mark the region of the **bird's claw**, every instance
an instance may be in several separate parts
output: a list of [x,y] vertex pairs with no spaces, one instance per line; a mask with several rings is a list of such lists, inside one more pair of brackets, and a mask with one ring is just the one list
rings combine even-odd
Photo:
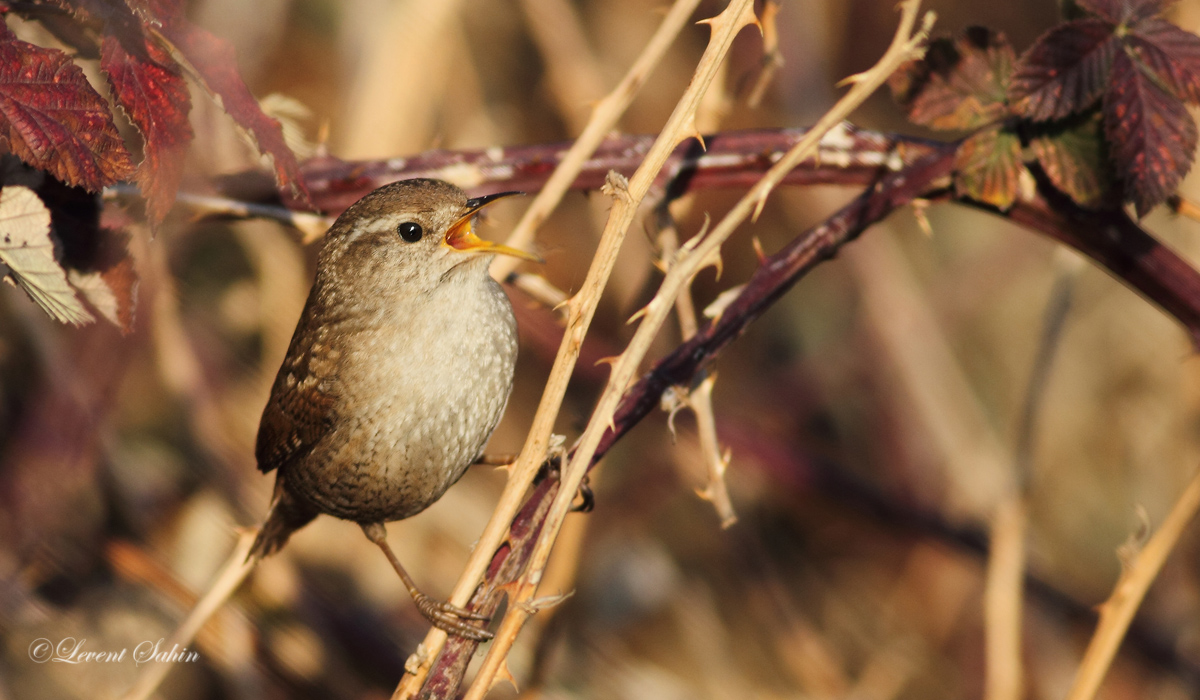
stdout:
[[414,596],[414,601],[420,613],[435,626],[450,634],[459,636],[472,641],[481,642],[491,640],[494,635],[489,631],[468,623],[467,620],[482,621],[488,621],[490,617],[482,614],[473,612],[432,598],[426,595]]

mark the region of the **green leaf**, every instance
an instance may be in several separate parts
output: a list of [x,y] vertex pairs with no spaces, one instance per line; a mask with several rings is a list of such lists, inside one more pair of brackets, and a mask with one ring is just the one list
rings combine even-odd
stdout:
[[1077,124],[1060,123],[1031,139],[1030,146],[1038,162],[1054,186],[1078,204],[1085,207],[1094,207],[1102,203],[1103,198],[1111,191],[1113,184],[1112,172],[1105,153],[1101,118],[1098,113]]
[[1021,174],[1024,169],[1021,157],[1021,146],[1019,137],[1013,133],[999,129],[992,129],[972,135],[960,145],[956,155],[955,189],[957,194],[984,202],[1003,210],[1009,208],[1016,199]]
[[13,280],[40,306],[50,315],[61,322],[82,325],[95,320],[76,296],[55,256],[53,243],[50,237],[51,216],[49,211],[33,191],[25,186],[5,186],[0,191],[0,261],[8,266]]
[[968,130],[983,127],[1007,116],[1009,112],[1005,102],[1008,81],[1013,69],[1015,55],[1005,36],[979,27],[971,27],[955,40],[939,39],[931,43],[924,59],[901,68],[889,82],[896,100],[907,110],[909,119],[915,123],[942,130]]

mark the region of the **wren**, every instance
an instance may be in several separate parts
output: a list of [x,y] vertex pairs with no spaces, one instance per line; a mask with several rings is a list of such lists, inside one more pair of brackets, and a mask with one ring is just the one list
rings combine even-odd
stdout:
[[516,324],[510,302],[499,284],[488,275],[488,263],[496,253],[537,260],[537,256],[479,239],[471,229],[478,210],[512,191],[471,199],[458,187],[438,180],[416,178],[379,187],[348,208],[330,228],[319,255],[315,280],[263,412],[256,442],[256,460],[262,473],[278,470],[273,501],[249,556],[262,557],[280,550],[293,532],[323,513],[360,524],[367,537],[383,550],[423,615],[441,630],[480,641],[492,635],[471,621],[487,619],[422,594],[388,546],[383,523],[415,516],[440,498],[481,455],[504,410],[512,387],[517,350]]

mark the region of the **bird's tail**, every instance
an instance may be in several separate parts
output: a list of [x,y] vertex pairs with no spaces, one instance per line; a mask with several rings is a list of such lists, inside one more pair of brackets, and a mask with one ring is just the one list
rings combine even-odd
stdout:
[[274,553],[285,545],[292,533],[312,521],[318,513],[307,505],[301,502],[284,487],[281,479],[277,479],[274,497],[266,519],[262,525],[246,559],[265,557]]

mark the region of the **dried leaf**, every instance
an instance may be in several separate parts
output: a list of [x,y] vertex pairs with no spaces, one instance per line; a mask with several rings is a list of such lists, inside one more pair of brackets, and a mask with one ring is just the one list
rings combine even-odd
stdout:
[[1127,46],[1134,51],[1136,56],[1150,71],[1184,100],[1200,104],[1200,37],[1184,30],[1162,19],[1152,18],[1139,23],[1126,35]]
[[980,132],[968,138],[960,145],[956,154],[955,190],[959,196],[966,196],[992,205],[1003,210],[1009,208],[1015,200],[1018,192],[1020,176],[1024,166],[1021,159],[1020,139],[1013,133],[998,129],[993,129]]
[[107,75],[114,95],[144,138],[144,158],[137,171],[137,181],[147,201],[147,215],[152,225],[161,222],[172,206],[182,174],[184,158],[194,133],[187,117],[191,107],[187,84],[169,53],[152,40],[144,41],[141,53],[129,53],[117,37],[110,35],[105,37],[102,46],[101,67]]
[[134,170],[130,156],[113,122],[107,102],[91,87],[81,69],[63,52],[39,47],[19,40],[0,22],[0,137],[14,154],[30,165],[47,171],[62,181],[94,191],[130,176]]
[[1134,202],[1140,217],[1175,191],[1180,181],[1190,168],[1197,142],[1196,125],[1181,101],[1158,86],[1152,79],[1137,68],[1125,53],[1121,51],[1114,61],[1111,85],[1105,96],[1104,106],[1106,135],[1118,175],[1124,183],[1127,197]]
[[51,214],[32,190],[23,186],[7,186],[0,190],[0,261],[7,265],[16,283],[40,306],[50,315],[61,322],[81,325],[95,320],[76,296],[55,256],[54,246],[50,236]]
[[1030,146],[1041,167],[1055,187],[1081,206],[1092,207],[1099,205],[1112,188],[1112,173],[1105,154],[1100,115],[1096,114],[1081,123],[1058,128],[1030,140]]
[[1097,19],[1082,19],[1059,25],[1042,36],[1020,58],[1009,89],[1009,96],[1014,112],[1037,121],[1059,119],[1090,108],[1105,91],[1113,58],[1118,53],[1119,43],[1113,24]]
[[130,223],[123,212],[108,206],[101,215],[98,228],[86,236],[59,235],[63,250],[61,260],[70,282],[100,314],[120,329],[123,334],[132,332],[135,316],[138,279],[133,260],[128,253],[128,236],[122,230]]
[[966,130],[981,127],[1007,116],[1006,87],[1013,69],[1014,54],[1004,35],[973,26],[955,40],[941,39],[931,43],[924,59],[910,64],[895,73],[889,82],[896,98],[907,110],[910,121],[937,129]]

